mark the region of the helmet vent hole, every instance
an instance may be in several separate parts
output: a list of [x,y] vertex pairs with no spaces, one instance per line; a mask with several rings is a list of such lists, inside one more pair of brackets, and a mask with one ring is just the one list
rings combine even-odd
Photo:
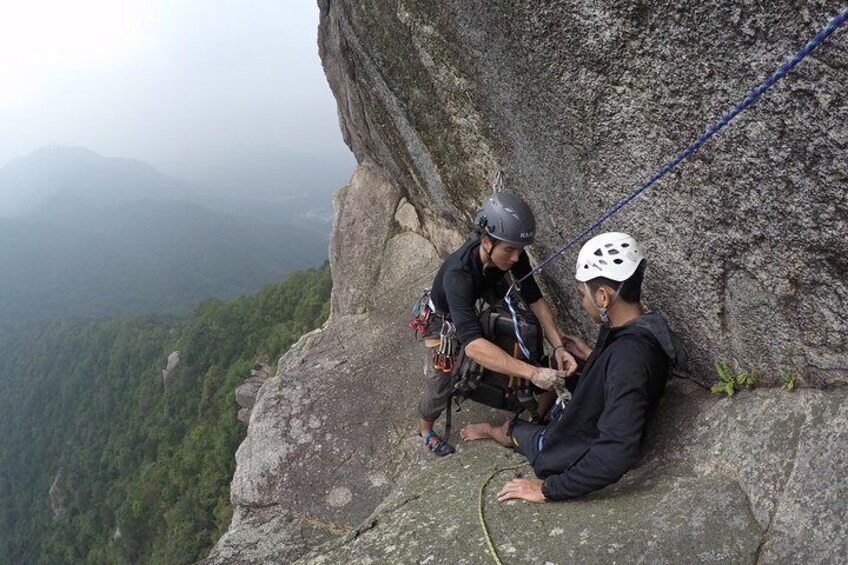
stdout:
[[612,261],[616,264],[622,264],[623,262],[623,260],[619,258],[617,258]]
[[625,242],[621,244],[621,247],[626,248],[630,246],[630,244]]
[[594,255],[599,256],[599,257],[604,255],[601,249],[597,249],[594,253]]
[[598,260],[599,264],[604,265],[606,266],[607,264],[608,263],[604,260]]
[[613,246],[613,243],[608,243],[604,245],[605,248],[609,248]]
[[608,252],[609,255],[618,255],[619,253],[620,252],[616,249],[610,249]]

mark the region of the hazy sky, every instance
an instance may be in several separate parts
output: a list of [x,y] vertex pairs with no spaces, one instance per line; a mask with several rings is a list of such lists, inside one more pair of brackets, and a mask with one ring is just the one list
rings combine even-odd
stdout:
[[146,161],[165,173],[200,182],[225,181],[241,172],[275,164],[279,174],[285,174],[285,163],[299,155],[317,156],[345,170],[352,170],[353,160],[340,137],[335,102],[324,77],[317,50],[318,7],[312,0],[0,0],[0,164],[47,144],[85,146],[106,156],[136,158]]

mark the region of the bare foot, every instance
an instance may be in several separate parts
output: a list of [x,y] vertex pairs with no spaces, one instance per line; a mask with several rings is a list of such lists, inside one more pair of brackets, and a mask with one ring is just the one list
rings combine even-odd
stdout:
[[494,426],[488,423],[468,424],[460,431],[460,435],[464,441],[471,441],[483,439],[491,439],[505,447],[512,447],[512,443],[508,435],[508,429],[510,420],[506,420],[502,426]]
[[473,441],[483,439],[492,439],[491,429],[495,427],[488,423],[478,423],[476,424],[468,424],[460,430],[460,435],[464,441]]

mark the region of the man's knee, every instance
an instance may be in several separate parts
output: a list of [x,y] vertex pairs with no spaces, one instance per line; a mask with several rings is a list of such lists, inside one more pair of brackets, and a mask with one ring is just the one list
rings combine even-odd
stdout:
[[541,431],[545,428],[543,426],[517,419],[508,424],[507,434],[511,442],[516,450],[527,458],[530,463],[533,464],[541,448],[539,440]]
[[422,419],[433,421],[437,419],[446,408],[449,400],[449,389],[447,393],[440,391],[435,391],[427,389],[419,404],[419,413]]

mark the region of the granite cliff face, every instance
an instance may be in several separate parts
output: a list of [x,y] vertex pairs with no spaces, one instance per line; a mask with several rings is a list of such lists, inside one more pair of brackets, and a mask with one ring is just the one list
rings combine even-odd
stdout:
[[[491,561],[477,523],[476,492],[494,470],[522,462],[508,451],[485,443],[459,445],[456,455],[437,460],[424,453],[414,432],[423,352],[405,327],[409,304],[431,280],[441,258],[464,239],[473,213],[497,171],[504,171],[507,188],[525,196],[539,215],[539,239],[531,253],[541,258],[636,184],[811,36],[827,15],[824,2],[665,2],[322,2],[319,45],[329,81],[338,101],[342,130],[359,163],[350,184],[339,191],[330,254],[334,280],[332,315],[325,328],[303,337],[280,361],[279,371],[258,392],[232,486],[234,521],[206,563],[486,563]],[[691,360],[685,379],[674,379],[648,435],[643,460],[621,482],[579,501],[557,504],[496,503],[494,493],[508,476],[503,474],[485,490],[487,520],[495,543],[507,563],[693,563],[827,563],[848,561],[848,410],[848,359],[845,323],[848,196],[848,42],[843,31],[653,191],[634,202],[606,228],[629,231],[643,241],[651,260],[645,289],[650,306],[666,315],[685,340]],[[560,314],[561,327],[593,339],[596,330],[583,321],[571,282],[575,250],[546,269],[542,281]],[[721,399],[702,388],[715,379],[714,360],[760,367],[765,383],[755,391]],[[482,419],[498,422],[504,415],[466,403],[456,425]],[[788,393],[776,387],[781,369],[797,373],[802,389]]]
[[[564,2],[322,2],[320,45],[328,79],[338,100],[343,133],[359,161],[372,160],[422,214],[428,235],[438,233],[443,226],[464,230],[497,171],[505,172],[506,187],[524,196],[538,214],[539,236],[533,251],[538,258],[555,249],[677,153],[811,37],[829,16],[826,2],[779,1],[766,4],[713,0],[699,3],[579,0]],[[842,31],[670,176],[629,206],[603,229],[630,232],[643,242],[652,260],[647,292],[653,307],[665,313],[687,340],[694,379],[710,375],[715,358],[760,364],[769,379],[781,368],[795,370],[812,386],[848,382],[848,327],[841,318],[848,307],[848,237],[848,159],[848,40]],[[547,281],[562,300],[562,314],[581,319],[572,286],[575,249],[547,269]],[[434,240],[440,253],[450,249]]]

